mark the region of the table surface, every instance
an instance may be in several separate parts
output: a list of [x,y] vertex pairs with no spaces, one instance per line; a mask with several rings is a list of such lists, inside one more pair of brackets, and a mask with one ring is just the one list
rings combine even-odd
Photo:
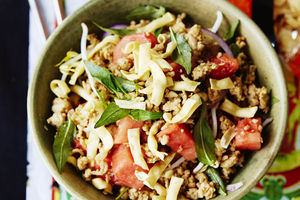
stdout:
[[27,79],[28,63],[28,31],[29,7],[26,0],[0,0],[0,22],[1,26],[0,37],[0,65],[1,69],[0,88],[0,95],[1,99],[0,108],[0,127],[1,141],[0,150],[1,154],[0,169],[0,190],[1,192],[0,199],[25,199],[26,169],[26,136],[27,132],[26,127],[27,122],[26,111],[26,102],[28,78]]

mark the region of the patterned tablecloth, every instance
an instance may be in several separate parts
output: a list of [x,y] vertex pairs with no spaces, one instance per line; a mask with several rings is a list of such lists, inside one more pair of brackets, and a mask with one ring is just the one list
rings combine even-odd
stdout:
[[[279,154],[271,168],[268,172],[251,191],[242,199],[247,200],[300,200],[300,114],[300,82],[289,70],[285,69],[286,78],[288,87],[290,108],[289,109],[289,123],[286,132],[285,138]],[[68,200],[75,199],[60,186],[56,183],[47,170],[42,162],[32,141],[30,129],[28,131],[28,153],[27,158],[29,163],[27,167],[28,182],[27,183],[27,194],[26,198],[29,200]],[[39,35],[32,12],[30,14],[29,63],[29,77],[31,72],[45,43]],[[49,32],[53,31],[55,27],[55,17],[54,15],[52,1],[46,0],[40,0],[42,9],[44,14]],[[66,0],[65,2],[66,14],[69,15],[88,0]],[[245,5],[236,0],[228,0],[230,1],[245,9]],[[250,10],[244,10],[249,14]]]

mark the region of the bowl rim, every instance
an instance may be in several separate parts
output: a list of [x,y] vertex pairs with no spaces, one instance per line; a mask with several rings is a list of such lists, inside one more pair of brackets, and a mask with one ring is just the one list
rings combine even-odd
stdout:
[[[38,61],[33,70],[32,76],[30,77],[27,98],[27,112],[29,128],[28,130],[31,131],[34,143],[37,149],[39,154],[43,161],[46,167],[57,182],[65,188],[69,192],[74,196],[80,199],[87,199],[82,195],[63,179],[55,166],[54,167],[50,164],[42,145],[38,138],[38,130],[37,126],[34,122],[34,105],[32,99],[34,98],[35,90],[37,83],[37,76],[39,72],[42,65],[43,59],[45,55],[49,48],[56,39],[59,34],[64,27],[66,25],[72,22],[73,19],[77,17],[77,15],[85,11],[94,5],[100,2],[104,3],[107,0],[97,0],[93,1],[89,1],[65,19],[62,24],[52,33],[48,39],[46,44],[42,52],[39,56]],[[244,187],[242,191],[236,194],[233,198],[238,199],[240,198],[250,191],[265,174],[272,164],[279,151],[284,137],[287,124],[288,114],[288,96],[286,82],[281,63],[276,52],[267,38],[255,22],[251,19],[243,12],[233,5],[225,0],[221,0],[217,1],[211,1],[215,4],[219,6],[224,8],[224,10],[233,10],[236,16],[238,16],[240,20],[247,24],[251,28],[256,30],[263,43],[262,45],[266,46],[269,50],[269,54],[274,58],[273,62],[275,63],[274,67],[276,67],[276,74],[281,78],[277,81],[282,84],[282,91],[284,96],[281,99],[280,104],[283,109],[282,114],[284,120],[282,121],[280,126],[277,132],[280,133],[279,140],[281,145],[277,145],[274,149],[274,153],[271,156],[265,168],[260,171],[251,183]]]

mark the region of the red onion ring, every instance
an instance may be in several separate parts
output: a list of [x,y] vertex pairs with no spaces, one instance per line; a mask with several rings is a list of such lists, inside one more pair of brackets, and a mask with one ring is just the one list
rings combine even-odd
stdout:
[[265,127],[273,121],[274,120],[270,117],[266,119],[265,119],[263,123],[262,122],[263,129]]
[[202,32],[207,35],[209,35],[215,39],[216,41],[222,48],[225,52],[227,54],[232,57],[234,57],[234,56],[230,48],[226,42],[218,35],[215,33],[208,30],[204,28],[201,28]]
[[[128,25],[124,24],[118,24],[114,25],[108,28],[111,29],[123,29],[128,27]],[[106,32],[104,32],[102,36],[102,39],[109,35],[112,35],[110,33]]]

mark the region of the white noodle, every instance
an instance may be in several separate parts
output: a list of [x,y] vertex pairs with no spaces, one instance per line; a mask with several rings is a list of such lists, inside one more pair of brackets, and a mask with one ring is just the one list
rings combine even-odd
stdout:
[[223,20],[223,16],[221,11],[218,10],[217,13],[217,18],[212,28],[211,29],[212,32],[216,33],[218,30]]
[[185,161],[185,159],[186,158],[182,157],[180,158],[175,162],[171,165],[170,169],[173,169],[177,167]]
[[201,170],[204,165],[203,163],[199,162],[199,164],[193,169],[193,173],[197,173],[200,169]]

